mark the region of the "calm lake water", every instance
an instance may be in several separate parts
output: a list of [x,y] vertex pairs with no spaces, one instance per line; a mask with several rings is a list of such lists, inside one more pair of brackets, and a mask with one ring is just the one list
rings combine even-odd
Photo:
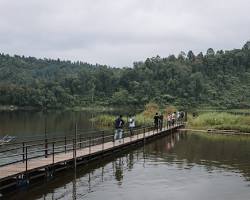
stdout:
[[[92,111],[59,111],[51,110],[46,112],[28,111],[18,111],[0,112],[0,139],[6,135],[16,136],[13,142],[21,142],[24,140],[41,139],[45,138],[45,129],[46,131],[46,135],[50,138],[61,136],[69,135],[73,136],[75,133],[75,123],[77,123],[78,130],[78,134],[85,135],[94,134],[101,130],[105,130],[105,134],[110,134],[114,132],[111,128],[107,127],[103,127],[93,122],[92,118],[104,113],[109,114],[117,115],[122,114],[125,121],[126,121],[129,112],[135,112],[135,109],[132,111],[128,108],[121,111],[115,110],[108,111],[102,112]],[[23,156],[8,157],[8,155],[15,154],[22,154],[22,147],[16,151],[2,153],[0,152],[0,165],[5,164],[11,161],[15,161],[20,160]],[[9,145],[0,145],[0,151],[9,148]],[[47,147],[52,148],[52,143]]]
[[180,132],[175,134],[161,138],[139,147],[131,149],[124,153],[115,155],[111,158],[106,158],[88,165],[79,167],[76,171],[72,169],[59,174],[48,182],[40,182],[28,188],[24,188],[14,194],[9,194],[5,199],[90,199],[101,199],[117,200],[121,199],[148,200],[156,199],[187,200],[212,200],[210,199],[220,200],[224,199],[229,200],[249,200],[250,196],[250,139],[241,137],[231,136],[212,136],[205,134]]
[[17,137],[17,138],[21,137],[38,136],[43,136],[46,128],[49,135],[63,135],[70,134],[74,128],[76,121],[78,124],[78,128],[83,129],[86,131],[93,130],[97,128],[94,123],[89,120],[90,119],[99,113],[87,112],[83,112],[61,111],[50,111],[46,113],[45,112],[17,111],[12,112],[0,112],[0,136],[8,135],[12,135]]
[[[78,129],[86,132],[90,131],[103,129],[103,127],[96,126],[98,124],[93,123],[90,119],[100,114],[102,114],[105,112],[87,111],[52,111],[54,110],[46,112],[26,111],[0,112],[0,138],[5,135],[12,135],[18,137],[16,138],[31,137],[29,136],[35,137],[44,136],[45,126],[48,135],[65,135],[74,133],[75,122],[78,124]],[[131,110],[127,108],[121,111],[104,111],[107,113],[117,115],[122,114],[124,119],[126,119],[129,113],[134,113],[136,110]]]

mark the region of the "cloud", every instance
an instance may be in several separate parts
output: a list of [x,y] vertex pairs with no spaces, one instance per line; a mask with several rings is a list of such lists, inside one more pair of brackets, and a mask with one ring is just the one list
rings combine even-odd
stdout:
[[163,57],[173,53],[177,54],[182,50],[187,51],[191,49],[195,52],[204,51],[210,47],[217,49],[225,49],[240,48],[249,37],[250,27],[250,17],[248,10],[250,3],[248,0],[189,0],[177,0],[173,1],[167,0],[75,0],[70,1],[66,0],[45,0],[41,1],[25,0],[0,0],[0,51],[11,54],[19,54],[29,56],[56,58],[75,60],[80,60],[92,63],[106,64],[119,67],[126,66],[132,66],[133,61],[144,60],[148,57],[159,55]]

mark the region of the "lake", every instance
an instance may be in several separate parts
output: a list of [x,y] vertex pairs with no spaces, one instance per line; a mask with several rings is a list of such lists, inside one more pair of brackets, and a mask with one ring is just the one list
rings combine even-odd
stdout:
[[80,130],[85,132],[103,129],[104,128],[98,126],[90,120],[92,118],[100,114],[106,113],[116,115],[122,114],[124,117],[124,119],[127,119],[129,112],[134,113],[136,109],[128,108],[121,111],[115,110],[105,111],[68,111],[63,110],[61,111],[57,110],[53,110],[45,112],[31,111],[4,111],[0,112],[0,137],[6,135],[12,135],[18,138],[31,137],[35,137],[44,136],[45,128],[49,136],[53,136],[73,134],[75,125],[76,122]]
[[[250,138],[246,137],[232,136],[210,135],[205,133],[179,132],[153,141],[142,146],[138,146],[125,151],[125,152],[108,157],[84,166],[80,166],[76,170],[72,169],[59,173],[54,177],[47,181],[40,181],[29,187],[18,190],[3,197],[3,199],[54,199],[102,199],[117,200],[121,199],[148,200],[156,199],[187,200],[201,200],[222,199],[233,200],[237,199],[244,200],[249,200],[250,194]],[[29,135],[33,132],[37,134],[43,131],[43,126],[36,127],[41,123],[36,122],[38,119],[42,124],[42,117],[36,114],[32,117],[9,118],[4,121],[10,124],[10,120],[16,119],[15,123],[17,127],[11,129],[13,135],[20,135],[18,130],[25,132]],[[57,118],[51,116],[49,126],[58,132],[64,131],[60,124],[66,129],[72,128],[74,124],[73,118],[77,116],[89,129],[96,128],[89,122],[84,122],[84,118],[89,114],[77,114],[72,116],[66,113],[62,116]],[[29,119],[33,124],[29,125]],[[58,123],[53,126],[54,122]],[[63,119],[67,119],[63,123]]]
[[12,135],[17,137],[17,138],[21,137],[38,136],[43,136],[46,128],[49,135],[63,135],[70,134],[72,130],[74,130],[75,123],[77,122],[80,129],[84,129],[85,131],[94,130],[96,129],[95,125],[89,120],[98,113],[87,112],[59,111],[38,112],[32,111],[14,111],[12,112],[0,112],[0,136],[8,135]]

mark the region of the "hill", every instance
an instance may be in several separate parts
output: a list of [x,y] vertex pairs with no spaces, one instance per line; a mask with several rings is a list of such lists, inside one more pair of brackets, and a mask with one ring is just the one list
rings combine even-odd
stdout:
[[47,59],[37,59],[33,57],[16,56],[11,56],[4,54],[0,54],[0,105],[30,106],[42,108],[46,107],[51,108],[96,105],[133,105],[142,106],[151,101],[153,101],[163,105],[170,104],[187,107],[200,106],[210,106],[224,108],[250,108],[250,42],[247,42],[242,49],[236,49],[228,51],[219,51],[215,52],[211,47],[204,56],[201,52],[197,56],[190,50],[186,55],[183,51],[177,57],[173,55],[163,58],[158,56],[146,59],[144,62],[135,62],[133,68],[112,68],[105,65],[92,65],[87,63],[66,61]]

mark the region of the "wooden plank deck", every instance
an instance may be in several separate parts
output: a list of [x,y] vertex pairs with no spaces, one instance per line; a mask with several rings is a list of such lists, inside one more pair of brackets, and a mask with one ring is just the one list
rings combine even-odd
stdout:
[[[120,141],[118,139],[114,142],[107,142],[103,144],[99,144],[94,146],[91,146],[91,151],[89,154],[89,147],[86,147],[81,149],[77,149],[76,152],[76,156],[77,158],[81,158],[95,154],[99,152],[100,154],[104,149],[104,151],[108,151],[110,149],[119,148],[119,146],[122,146],[130,144],[143,139],[144,137],[144,133],[140,133],[142,134],[135,135],[131,137],[126,137]],[[73,154],[73,150],[72,150],[65,153],[59,153],[54,155],[54,164],[52,155],[49,155],[47,158],[43,157],[36,158],[30,159],[27,162],[27,170],[30,174],[30,172],[45,168],[46,167],[51,167],[56,164],[69,161],[74,159]],[[25,174],[26,172],[26,163],[18,162],[20,163],[16,163],[0,167],[0,181],[5,180],[12,177],[15,177],[21,174]],[[145,135],[145,139],[146,139],[153,136],[154,135],[158,135],[164,132],[175,128],[179,126],[176,126],[169,129],[165,127],[160,131],[158,133],[155,131],[146,132]]]

